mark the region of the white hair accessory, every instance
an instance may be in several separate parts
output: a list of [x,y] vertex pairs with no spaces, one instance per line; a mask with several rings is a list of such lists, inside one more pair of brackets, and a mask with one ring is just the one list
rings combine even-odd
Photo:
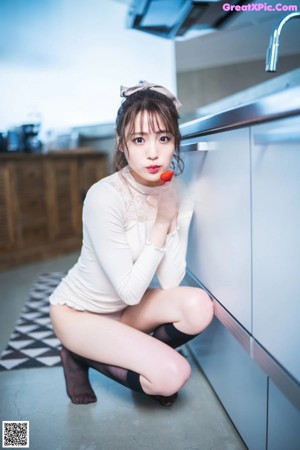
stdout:
[[177,110],[182,106],[182,105],[176,97],[169,90],[162,86],[153,83],[149,83],[146,81],[142,81],[138,83],[140,84],[130,87],[126,87],[122,86],[120,88],[120,96],[125,98],[128,97],[136,92],[149,89],[154,90],[164,95],[170,99],[174,104]]

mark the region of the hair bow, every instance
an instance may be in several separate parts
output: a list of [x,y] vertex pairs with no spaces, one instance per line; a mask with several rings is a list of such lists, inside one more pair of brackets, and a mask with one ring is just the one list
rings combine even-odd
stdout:
[[120,96],[125,98],[133,94],[138,91],[145,90],[149,89],[154,90],[166,96],[170,99],[171,99],[177,109],[179,109],[182,105],[176,97],[169,90],[162,86],[144,81],[142,81],[138,83],[140,84],[130,87],[126,87],[122,86],[120,88]]

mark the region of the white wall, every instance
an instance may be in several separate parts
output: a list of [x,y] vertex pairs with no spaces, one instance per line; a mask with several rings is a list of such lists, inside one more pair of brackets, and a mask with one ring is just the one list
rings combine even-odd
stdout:
[[119,86],[135,84],[141,79],[163,84],[176,92],[175,56],[174,43],[167,40],[125,28],[126,16],[128,7],[122,3],[110,0],[1,0],[0,5],[0,130],[28,120],[30,113],[39,112],[43,119],[43,129],[81,125],[113,121],[120,103]]

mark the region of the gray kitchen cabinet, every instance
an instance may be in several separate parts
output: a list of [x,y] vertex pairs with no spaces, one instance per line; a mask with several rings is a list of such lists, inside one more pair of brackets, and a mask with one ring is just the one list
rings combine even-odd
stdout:
[[294,405],[290,403],[278,388],[270,381],[269,385],[268,428],[267,450],[280,450],[284,449],[293,450],[299,450],[300,446],[300,413]]
[[251,233],[250,210],[250,156],[249,129],[246,128],[223,133],[219,133],[199,138],[198,147],[200,151],[188,152],[184,154],[185,168],[183,176],[184,180],[189,186],[195,201],[194,215],[191,226],[187,262],[187,266],[191,271],[204,285],[245,328],[251,331]]
[[256,340],[299,382],[300,378],[300,329],[299,325],[300,313],[300,271],[300,120],[298,116],[253,126],[251,130],[252,162],[252,226],[253,234],[252,238],[253,246],[253,334]]
[[189,343],[189,347],[205,374],[247,446],[250,450],[262,450],[266,448],[267,417],[267,377],[254,362],[244,349],[224,326],[215,318],[212,324],[199,336]]
[[256,100],[201,117],[180,126],[186,167],[183,178],[194,196],[195,212],[191,226],[187,262],[187,283],[206,289],[214,296],[215,320],[205,331],[188,345],[250,450],[300,450],[300,323],[300,275],[300,86],[289,88],[289,78],[285,90],[264,95],[265,84],[261,86],[262,94]]

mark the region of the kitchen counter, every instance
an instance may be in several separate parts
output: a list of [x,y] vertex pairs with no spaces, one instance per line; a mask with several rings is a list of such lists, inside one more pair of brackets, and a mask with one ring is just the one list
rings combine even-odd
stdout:
[[[194,120],[180,126],[180,130],[182,135],[182,146],[189,145],[198,142],[198,137],[223,131],[228,131],[234,129],[257,124],[273,120],[300,114],[300,85],[262,97],[254,101],[203,117]],[[188,151],[188,149],[183,148],[183,151]]]

